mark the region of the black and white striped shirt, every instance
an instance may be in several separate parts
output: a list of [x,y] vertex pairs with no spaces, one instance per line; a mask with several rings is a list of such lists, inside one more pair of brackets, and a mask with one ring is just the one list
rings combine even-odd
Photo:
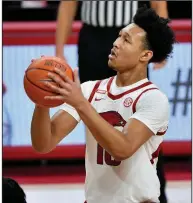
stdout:
[[138,5],[138,1],[84,1],[82,2],[81,13],[81,20],[85,23],[89,25],[95,26],[106,27],[119,27],[128,25],[132,20],[132,18],[135,14],[137,10]]

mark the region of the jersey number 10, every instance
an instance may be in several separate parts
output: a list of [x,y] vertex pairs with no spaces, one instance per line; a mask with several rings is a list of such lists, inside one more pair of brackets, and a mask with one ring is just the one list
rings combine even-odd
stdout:
[[98,144],[97,147],[97,164],[102,165],[103,165],[104,161],[105,161],[106,164],[110,166],[117,166],[121,164],[121,161],[117,161],[113,159],[113,157]]

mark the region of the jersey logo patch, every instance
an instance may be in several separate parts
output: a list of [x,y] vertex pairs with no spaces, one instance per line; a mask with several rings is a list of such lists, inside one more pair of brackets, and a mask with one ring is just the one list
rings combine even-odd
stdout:
[[98,89],[97,92],[97,93],[102,94],[106,94],[107,91]]
[[125,99],[124,102],[124,106],[126,107],[130,107],[132,105],[133,101],[134,100],[130,97],[129,97]]

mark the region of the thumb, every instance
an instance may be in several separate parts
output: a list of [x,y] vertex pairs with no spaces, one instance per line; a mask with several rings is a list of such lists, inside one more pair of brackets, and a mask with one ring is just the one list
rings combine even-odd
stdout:
[[79,69],[77,68],[75,68],[74,73],[74,81],[79,87],[80,85],[79,73]]

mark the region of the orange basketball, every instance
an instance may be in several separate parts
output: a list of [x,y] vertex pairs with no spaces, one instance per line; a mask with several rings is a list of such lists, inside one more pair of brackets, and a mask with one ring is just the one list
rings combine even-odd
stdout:
[[59,100],[45,100],[44,97],[47,96],[53,96],[57,95],[56,93],[52,92],[52,91],[49,87],[45,86],[44,82],[47,81],[53,84],[53,86],[57,84],[53,81],[47,76],[48,72],[51,72],[58,75],[58,74],[54,72],[54,68],[56,67],[64,70],[66,75],[72,80],[73,80],[73,72],[70,66],[63,60],[57,57],[43,57],[41,58],[36,60],[31,63],[27,69],[24,76],[24,88],[26,93],[31,100],[35,103],[41,106],[50,107],[55,107],[61,105],[63,102]]

